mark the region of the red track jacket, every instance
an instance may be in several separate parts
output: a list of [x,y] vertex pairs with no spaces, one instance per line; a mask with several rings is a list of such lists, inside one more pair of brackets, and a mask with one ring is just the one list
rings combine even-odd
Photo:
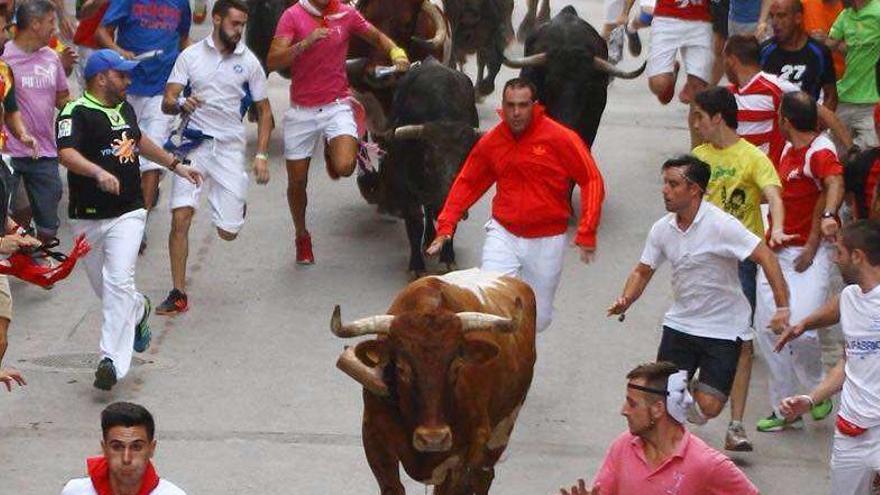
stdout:
[[581,217],[575,240],[576,244],[586,247],[596,247],[596,233],[600,219],[604,190],[602,177],[587,147],[576,133],[546,116],[542,105],[534,104],[532,122],[519,138],[514,137],[508,125],[503,120],[479,140],[470,153],[452,187],[438,219],[437,235],[452,235],[463,214],[497,181],[497,187],[492,206],[492,217],[514,235],[527,238],[545,237],[565,233],[571,212],[569,201],[569,184],[572,179],[581,187]]

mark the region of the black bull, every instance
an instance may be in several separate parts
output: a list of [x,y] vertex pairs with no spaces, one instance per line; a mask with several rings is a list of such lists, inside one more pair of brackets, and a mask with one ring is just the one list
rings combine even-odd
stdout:
[[[479,124],[472,83],[468,76],[447,67],[431,57],[411,69],[399,82],[393,100],[388,131],[378,137],[387,152],[380,165],[379,172],[358,177],[358,184],[367,202],[378,204],[380,209],[404,218],[410,247],[409,270],[416,276],[424,274],[426,269],[422,248],[435,237],[434,221],[442,208],[450,188],[462,164],[479,135],[475,129]],[[455,257],[451,241],[441,250],[440,261],[449,269],[455,269]]]
[[521,75],[534,83],[537,89],[539,100],[545,105],[548,115],[577,132],[588,145],[592,147],[606,103],[609,75],[626,79],[638,77],[644,70],[645,64],[633,72],[625,72],[607,63],[607,44],[595,29],[579,16],[573,6],[567,6],[549,21],[539,26],[535,32],[529,35],[525,43],[525,57],[515,60],[505,59],[505,65],[522,69]]

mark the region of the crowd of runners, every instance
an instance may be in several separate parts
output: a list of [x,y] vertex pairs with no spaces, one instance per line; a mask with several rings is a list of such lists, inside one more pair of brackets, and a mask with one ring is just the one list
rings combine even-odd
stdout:
[[[768,366],[770,410],[753,427],[764,434],[803,427],[805,414],[820,422],[834,413],[834,394],[841,390],[831,464],[833,494],[868,494],[880,479],[880,147],[880,0],[643,0],[607,1],[604,31],[613,64],[644,49],[639,29],[650,29],[647,63],[648,88],[664,106],[676,98],[689,107],[690,153],[660,161],[666,215],[650,228],[642,255],[606,313],[622,320],[664,262],[671,264],[673,305],[664,316],[657,359],[630,372],[624,413],[630,429],[613,444],[595,480],[562,491],[580,494],[656,493],[677,485],[675,493],[757,493],[756,489],[727,458],[687,432],[686,423],[703,424],[731,404],[725,449],[753,451],[744,419],[755,345]],[[250,174],[258,185],[269,182],[269,141],[275,125],[263,66],[242,40],[250,9],[243,0],[216,0],[210,9],[213,31],[199,42],[189,38],[193,13],[188,0],[84,0],[69,14],[61,0],[21,0],[0,5],[3,48],[0,69],[4,130],[0,138],[6,166],[0,168],[4,236],[0,237],[1,271],[51,288],[79,259],[101,304],[102,325],[94,387],[108,391],[129,372],[133,354],[151,346],[150,315],[169,316],[189,310],[186,277],[190,227],[204,194],[219,239],[234,241],[245,223]],[[496,188],[480,268],[523,278],[536,293],[538,331],[551,327],[554,297],[562,274],[572,182],[580,187],[579,223],[574,239],[584,263],[595,262],[602,203],[608,192],[588,146],[573,132],[546,115],[531,80],[516,77],[503,86],[501,120],[476,143],[452,186],[426,253],[433,256],[454,236],[458,220],[493,184]],[[349,39],[356,35],[382,51],[397,72],[408,71],[408,54],[349,5],[335,0],[301,0],[282,14],[268,56],[267,69],[291,71],[290,102],[281,121],[297,264],[316,263],[306,219],[308,168],[317,144],[325,141],[327,173],[335,179],[353,174],[361,144],[345,70]],[[155,447],[153,416],[139,405],[115,402],[102,415],[104,457],[88,461],[89,477],[69,482],[64,494],[183,493],[157,475],[149,460]],[[156,308],[134,285],[138,257],[147,247],[148,212],[156,206],[164,174],[172,214],[168,245],[172,290]],[[54,252],[64,186],[58,165],[67,169],[68,218],[80,247],[66,259]],[[839,322],[845,341],[844,358],[830,371],[823,370],[818,333]],[[13,312],[7,275],[0,275],[0,365]],[[247,156],[245,116],[250,108],[258,129],[253,157]],[[26,381],[18,370],[0,368],[0,379],[8,388]]]

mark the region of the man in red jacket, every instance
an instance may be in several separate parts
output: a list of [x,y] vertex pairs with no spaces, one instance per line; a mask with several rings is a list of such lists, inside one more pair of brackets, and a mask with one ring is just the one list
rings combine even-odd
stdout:
[[545,115],[543,107],[535,101],[536,91],[534,85],[525,79],[515,78],[506,83],[503,92],[501,113],[503,120],[491,130],[474,146],[452,187],[438,219],[437,236],[427,250],[427,255],[435,255],[452,236],[456,225],[463,215],[493,184],[497,184],[482,257],[482,269],[520,277],[532,287],[537,299],[537,331],[545,329],[552,320],[553,300],[561,275],[568,220],[572,213],[569,201],[571,180],[581,187],[581,218],[574,241],[579,247],[582,261],[589,264],[595,257],[596,237],[604,194],[603,180],[589,151],[578,135]]

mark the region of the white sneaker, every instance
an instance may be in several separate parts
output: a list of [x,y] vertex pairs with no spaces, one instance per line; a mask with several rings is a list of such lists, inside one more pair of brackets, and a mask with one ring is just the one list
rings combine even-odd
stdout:
[[608,46],[608,61],[612,64],[617,64],[622,58],[625,39],[625,25],[621,25],[614,28],[609,35]]

